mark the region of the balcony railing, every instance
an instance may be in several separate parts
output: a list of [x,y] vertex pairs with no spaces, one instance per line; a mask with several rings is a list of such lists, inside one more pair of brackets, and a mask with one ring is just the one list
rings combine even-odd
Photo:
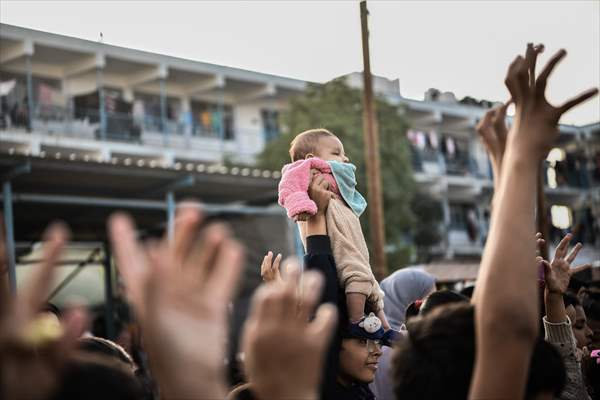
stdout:
[[[221,139],[223,132],[218,132],[213,129],[207,129],[195,120],[185,123],[179,120],[163,119],[159,116],[148,114],[136,116],[130,113],[124,113],[109,111],[105,112],[103,120],[100,111],[96,109],[67,107],[37,104],[34,108],[32,123],[32,129],[36,132],[47,134],[101,140],[113,140],[140,143],[144,133],[163,135],[167,137],[177,137]],[[29,119],[27,106],[19,106],[12,111],[5,109],[1,109],[0,122],[0,129],[27,129]],[[236,137],[230,133],[229,137]]]

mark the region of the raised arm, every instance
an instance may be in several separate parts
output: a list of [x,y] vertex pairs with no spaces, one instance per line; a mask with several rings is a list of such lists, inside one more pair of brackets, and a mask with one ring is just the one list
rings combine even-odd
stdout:
[[476,126],[476,130],[480,137],[490,158],[494,183],[494,191],[498,191],[502,161],[504,156],[508,129],[505,122],[507,107],[511,104],[512,99],[507,102],[486,112],[486,113]]
[[[573,268],[570,267],[582,247],[581,243],[577,243],[569,253],[568,250],[569,244],[572,238],[572,234],[567,234],[557,246],[553,260],[550,262],[539,257],[536,259],[543,264],[545,272],[545,297],[546,321],[550,323],[562,323],[567,322],[567,316],[563,300],[563,296],[567,291],[570,280],[572,275],[583,270],[590,268],[592,264],[586,264]],[[540,232],[536,236],[539,243],[544,241]]]
[[476,342],[477,350],[474,373],[471,383],[470,398],[477,399],[501,398],[512,399],[523,398],[531,353],[538,333],[537,282],[537,270],[535,266],[534,216],[535,212],[535,189],[539,162],[549,151],[558,134],[557,124],[561,115],[571,108],[596,94],[597,89],[586,92],[559,107],[551,106],[544,97],[547,78],[555,66],[567,54],[563,49],[554,55],[536,80],[534,70],[537,53],[531,44],[527,48],[526,57],[518,56],[509,67],[505,82],[515,103],[516,109],[514,123],[508,136],[506,152],[502,164],[501,177],[492,215],[492,225],[482,260],[476,293]]

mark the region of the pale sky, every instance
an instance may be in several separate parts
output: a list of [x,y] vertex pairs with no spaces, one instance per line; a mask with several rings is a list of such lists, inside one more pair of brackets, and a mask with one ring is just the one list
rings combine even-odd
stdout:
[[[105,43],[317,82],[323,82],[350,72],[362,70],[359,6],[358,1],[179,1],[29,1],[1,0],[0,5],[0,22],[97,41],[102,31]],[[543,65],[548,57],[563,46],[569,52],[550,79],[548,97],[552,103],[558,104],[586,89],[600,86],[600,0],[578,1],[369,1],[371,38],[371,59],[373,72],[391,79],[400,78],[401,95],[421,100],[427,88],[435,87],[443,91],[452,91],[460,98],[467,95],[492,100],[503,100],[509,97],[503,83],[507,67],[518,52],[523,52],[527,41],[545,43],[546,51],[537,65]],[[597,97],[562,117],[561,123],[584,124],[600,121],[600,101]]]

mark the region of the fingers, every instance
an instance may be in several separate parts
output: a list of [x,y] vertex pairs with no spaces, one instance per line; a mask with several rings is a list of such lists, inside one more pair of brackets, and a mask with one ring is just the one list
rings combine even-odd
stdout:
[[128,287],[140,284],[141,276],[146,273],[146,264],[141,261],[145,258],[143,249],[138,242],[134,222],[127,214],[121,213],[116,213],[110,217],[108,225],[110,238],[117,263],[118,269]]
[[195,239],[195,233],[201,221],[201,213],[197,207],[190,203],[182,203],[179,207],[176,215],[173,242],[171,243],[172,255],[176,265],[182,265],[183,261],[190,249]]
[[529,81],[529,65],[531,61],[528,57],[526,53],[526,58],[520,57],[519,55],[521,61],[518,66],[515,70],[516,74],[516,78],[519,85],[522,94],[526,94],[530,90]]
[[333,304],[327,303],[320,306],[317,310],[315,319],[309,324],[308,331],[307,333],[313,337],[319,344],[320,348],[325,348],[329,343],[333,334],[337,321],[337,309]]
[[562,114],[570,110],[570,109],[591,98],[598,94],[598,88],[592,88],[571,99],[566,102],[561,106],[559,108],[560,113]]
[[273,278],[276,279],[280,279],[281,276],[280,271],[280,265],[282,257],[282,256],[279,252],[278,254],[273,262],[271,266],[271,273]]
[[294,257],[289,257],[285,259],[282,277],[285,282],[291,282],[297,286],[300,278],[301,269],[296,258]]
[[536,76],[535,74],[536,64],[538,55],[543,52],[544,48],[544,44],[539,44],[534,47],[530,42],[527,46],[526,59],[528,59],[529,75],[529,87],[534,89],[535,85]]
[[581,243],[577,243],[570,252],[565,259],[568,263],[569,264],[571,264],[575,259],[579,251],[581,250],[583,246]]
[[566,50],[562,49],[553,55],[547,63],[540,74],[536,82],[536,92],[539,97],[544,95],[547,83],[547,79],[555,67],[566,55]]
[[543,259],[544,258],[538,256],[537,258],[536,256],[536,260],[543,266],[546,277],[551,271],[551,264],[547,261]]
[[83,333],[89,329],[90,316],[85,307],[77,306],[78,307],[73,307],[67,311],[61,319],[61,324],[64,329],[64,334],[61,341],[64,346],[71,347]]
[[189,282],[195,284],[204,285],[205,278],[209,275],[211,270],[215,264],[216,258],[225,241],[229,238],[230,234],[226,226],[222,224],[216,223],[207,227],[201,235],[200,238],[195,240],[191,253],[186,256],[183,269]]
[[323,276],[319,272],[313,271],[309,271],[304,274],[301,290],[301,302],[299,307],[298,318],[302,321],[308,321],[313,312],[322,292],[323,284]]
[[218,305],[226,306],[229,301],[233,298],[242,269],[244,265],[245,254],[243,246],[237,240],[229,239],[222,245],[214,266],[206,282],[206,288],[211,291],[215,299],[219,299],[222,303]]
[[520,69],[522,64],[524,63],[524,59],[519,55],[518,55],[509,66],[506,78],[505,79],[505,84],[509,91],[513,99],[518,100],[522,99],[522,91],[521,87],[517,78],[517,73]]
[[68,240],[69,234],[68,228],[63,223],[53,223],[46,231],[44,235],[43,256],[43,261],[33,269],[25,287],[22,292],[23,304],[26,308],[25,311],[30,316],[38,312],[40,307],[46,300],[52,279],[53,269],[56,264],[59,260],[61,252]]
[[570,241],[572,239],[572,235],[569,233],[563,238],[557,247],[555,251],[555,258],[563,259],[565,256],[567,252]]
[[281,297],[280,296],[281,307],[280,311],[283,313],[279,316],[283,319],[296,319],[296,309],[299,302],[298,293],[298,289],[300,277],[300,270],[297,262],[291,261],[286,266],[286,273],[283,281]]
[[593,266],[589,263],[587,263],[570,269],[570,273],[572,274],[576,274],[580,272],[584,271],[591,268]]
[[532,43],[528,43],[526,51],[526,62],[528,69],[528,86],[533,89],[535,82],[535,67],[537,55],[534,50]]
[[492,123],[492,119],[494,111],[493,110],[489,110],[489,111],[485,113],[483,117],[478,123],[476,127],[476,131],[482,136],[484,137]]
[[269,282],[273,279],[271,267],[271,263],[273,254],[272,251],[268,251],[268,253],[264,256],[263,261],[261,267],[261,276],[265,282]]

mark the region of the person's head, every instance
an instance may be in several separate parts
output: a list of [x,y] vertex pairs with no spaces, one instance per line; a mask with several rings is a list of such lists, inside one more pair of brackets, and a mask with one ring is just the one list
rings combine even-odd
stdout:
[[419,315],[423,316],[428,314],[435,309],[441,306],[446,304],[462,302],[463,303],[468,303],[470,299],[463,295],[450,290],[440,290],[432,293],[426,297],[421,306],[419,310]]
[[291,142],[289,151],[292,162],[307,159],[313,157],[317,157],[327,161],[349,162],[348,158],[345,154],[343,145],[339,138],[326,129],[320,128],[316,129],[311,129],[300,133]]
[[[340,293],[341,298],[338,304],[338,318],[337,341],[340,345],[338,356],[339,365],[337,379],[341,384],[345,386],[350,383],[355,383],[366,384],[372,382],[377,368],[378,361],[382,353],[381,348],[381,341],[377,339],[375,335],[372,335],[371,339],[367,339],[368,332],[365,332],[365,337],[356,337],[356,332],[350,329],[350,322],[347,304],[344,293]],[[368,314],[375,311],[372,304],[368,302],[365,305],[365,313]]]
[[374,379],[378,366],[379,359],[382,353],[380,341],[362,338],[346,338],[342,340],[339,356],[339,380],[343,383],[355,382],[364,383],[371,383]]
[[[474,309],[472,305],[463,302],[438,307],[426,316],[419,316],[408,323],[408,339],[400,342],[393,355],[392,366],[393,373],[392,378],[395,383],[394,391],[398,399],[409,400],[414,399],[467,398],[475,359],[475,332]],[[565,380],[564,365],[558,352],[549,344],[540,339],[536,344],[532,356],[526,392],[526,399],[552,398],[552,394],[558,396],[562,390]]]
[[586,316],[588,324],[592,331],[593,331],[592,342],[589,347],[593,349],[600,349],[600,293],[590,292],[586,292],[583,299],[582,303]]
[[586,314],[581,304],[575,295],[567,294],[563,295],[563,299],[567,315],[571,322],[571,327],[577,343],[577,347],[581,350],[584,346],[588,346],[592,342],[593,332],[587,322]]
[[77,348],[87,353],[98,354],[111,358],[116,362],[122,363],[133,371],[136,369],[136,365],[130,355],[119,345],[109,340],[98,337],[87,337],[79,339]]
[[396,271],[381,281],[380,285],[382,290],[385,294],[384,299],[384,311],[390,325],[395,329],[399,329],[405,320],[405,314],[408,307],[417,300],[425,298],[428,294],[435,290],[435,278],[429,274],[417,268],[404,268]]
[[93,400],[98,399],[133,400],[142,398],[141,388],[133,373],[121,364],[107,357],[80,353],[71,357],[64,369],[57,390],[50,398],[58,400],[83,399]]

